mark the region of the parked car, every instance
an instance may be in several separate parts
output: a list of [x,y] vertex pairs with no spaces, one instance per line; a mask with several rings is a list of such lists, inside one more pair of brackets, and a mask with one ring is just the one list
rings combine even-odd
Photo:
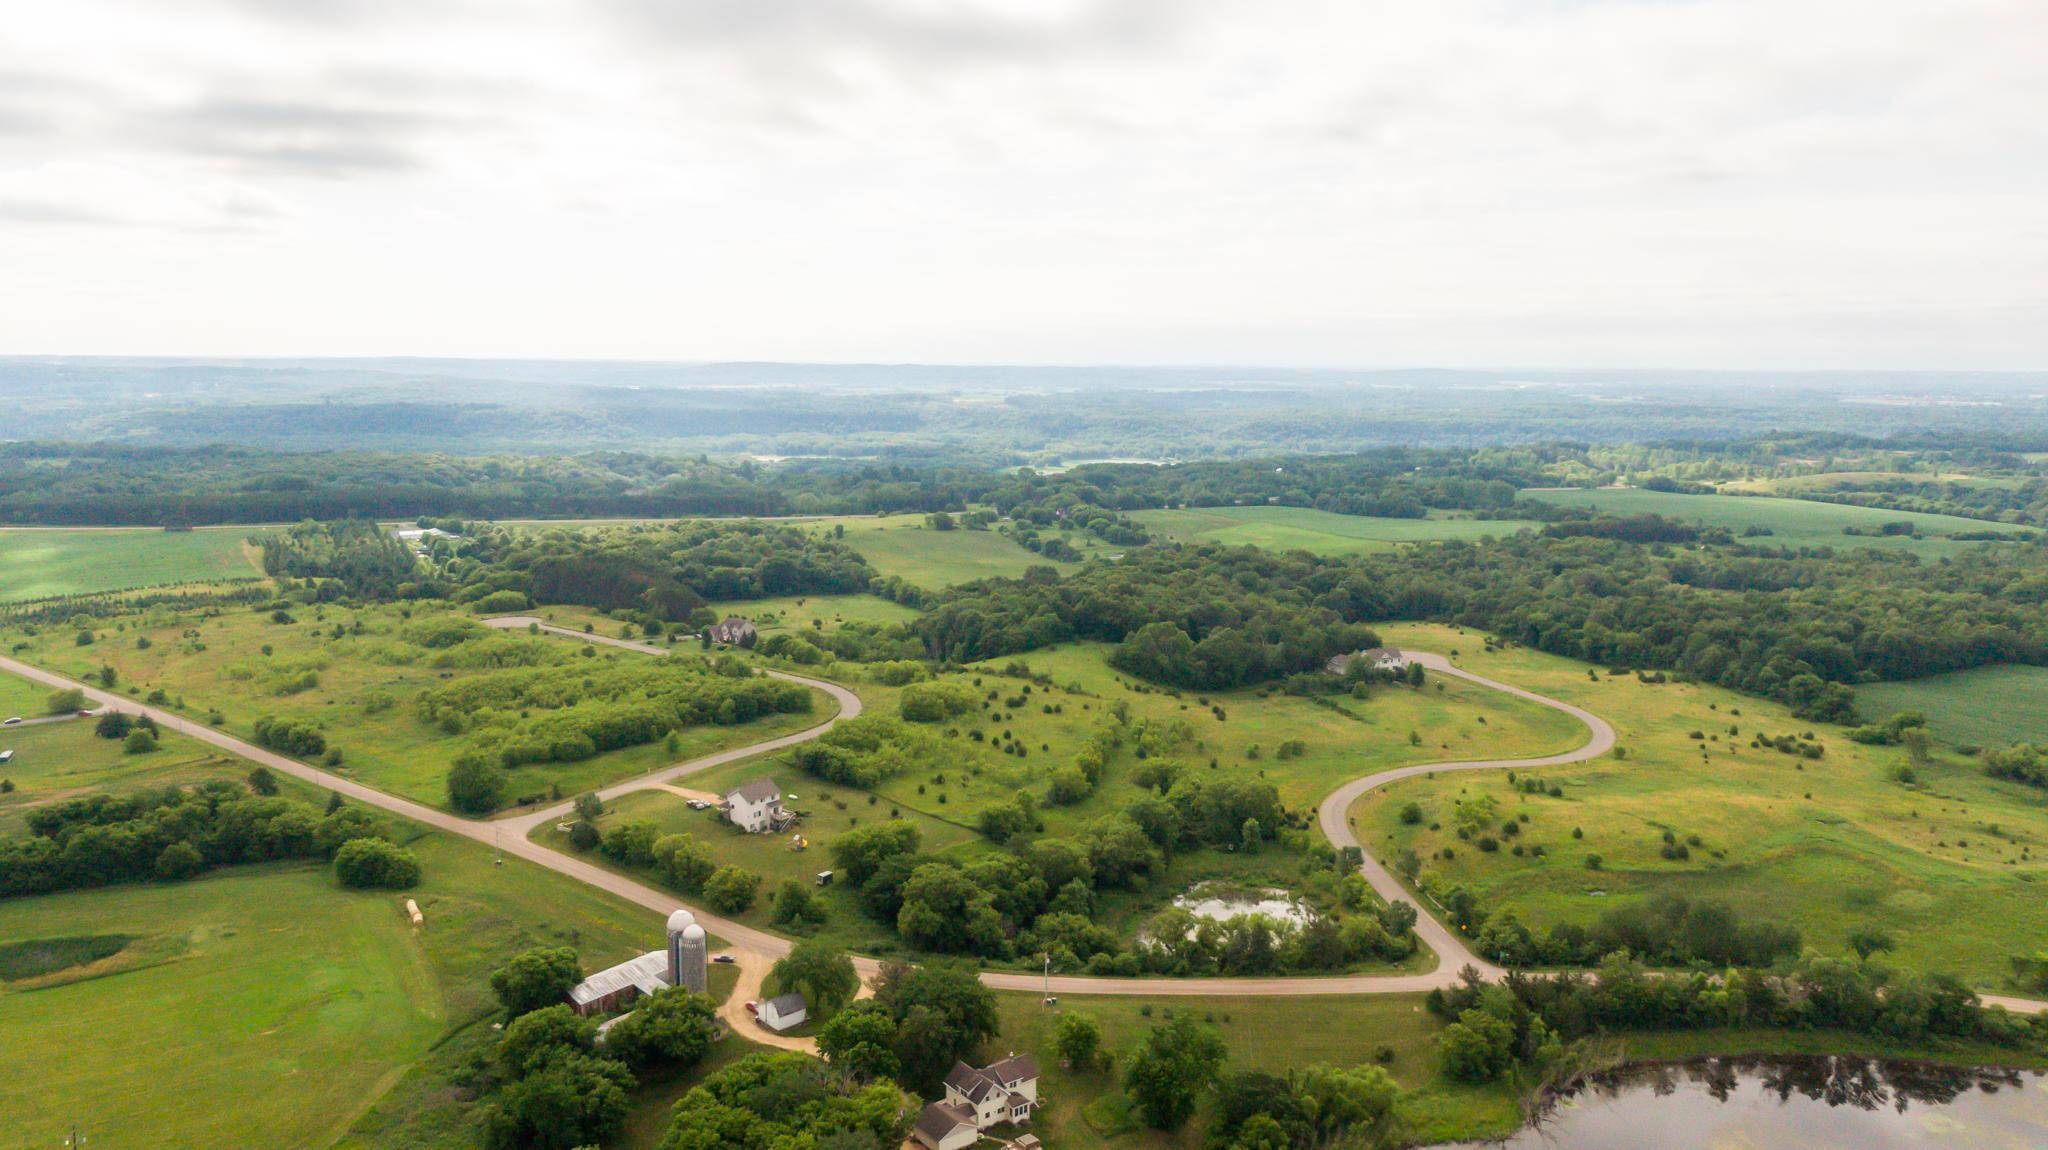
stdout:
[[759,1002],[755,1000],[750,1000],[745,1002],[744,1007],[747,1012],[751,1015],[758,1015]]
[[14,716],[0,722],[0,726],[13,726],[22,724],[24,720],[19,716]]
[[732,964],[736,962],[736,958],[732,955],[728,954],[720,954],[713,956],[711,961],[722,964]]

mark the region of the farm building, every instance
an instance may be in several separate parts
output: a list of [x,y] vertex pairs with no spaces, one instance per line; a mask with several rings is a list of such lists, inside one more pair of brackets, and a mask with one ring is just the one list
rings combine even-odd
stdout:
[[689,911],[678,909],[667,919],[668,944],[664,949],[647,953],[587,977],[569,990],[567,997],[575,1013],[581,1016],[604,1015],[628,1006],[640,997],[678,986],[690,991],[701,992],[706,988],[707,974],[705,933]]
[[807,1018],[807,1005],[801,994],[789,993],[760,1002],[756,1014],[761,1024],[776,1032],[783,1032],[802,1024]]
[[708,629],[709,636],[713,641],[733,646],[752,647],[758,636],[757,629],[751,621],[737,616],[730,616]]
[[728,820],[748,833],[761,833],[777,830],[794,819],[781,805],[782,793],[772,779],[762,778],[750,781],[726,793],[720,806]]
[[587,1016],[611,1013],[641,996],[667,989],[672,985],[668,978],[669,952],[665,949],[650,952],[592,975],[568,991],[569,1002],[576,1015]]

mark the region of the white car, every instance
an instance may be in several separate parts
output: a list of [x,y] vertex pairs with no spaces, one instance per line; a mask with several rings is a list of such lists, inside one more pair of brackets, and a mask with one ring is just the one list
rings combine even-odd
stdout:
[[22,724],[25,721],[19,716],[14,716],[0,722],[0,726],[13,726]]

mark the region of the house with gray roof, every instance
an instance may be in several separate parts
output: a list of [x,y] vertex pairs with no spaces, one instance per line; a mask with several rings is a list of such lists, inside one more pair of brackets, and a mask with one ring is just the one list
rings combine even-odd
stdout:
[[963,1108],[972,1115],[978,1129],[984,1130],[1002,1123],[1021,1124],[1029,1121],[1032,1108],[1036,1105],[1039,1070],[1033,1055],[1013,1055],[978,1069],[958,1061],[944,1080],[945,1103]]
[[724,795],[721,807],[728,820],[748,833],[762,833],[779,829],[791,818],[781,805],[782,794],[771,778],[761,778],[750,781],[732,789]]

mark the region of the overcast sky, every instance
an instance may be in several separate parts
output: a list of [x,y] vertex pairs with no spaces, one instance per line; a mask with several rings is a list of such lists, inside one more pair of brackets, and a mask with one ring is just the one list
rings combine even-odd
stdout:
[[16,7],[0,27],[0,353],[559,356],[620,358],[1377,365],[2048,368],[2048,5],[2039,0],[1004,0],[69,0]]

